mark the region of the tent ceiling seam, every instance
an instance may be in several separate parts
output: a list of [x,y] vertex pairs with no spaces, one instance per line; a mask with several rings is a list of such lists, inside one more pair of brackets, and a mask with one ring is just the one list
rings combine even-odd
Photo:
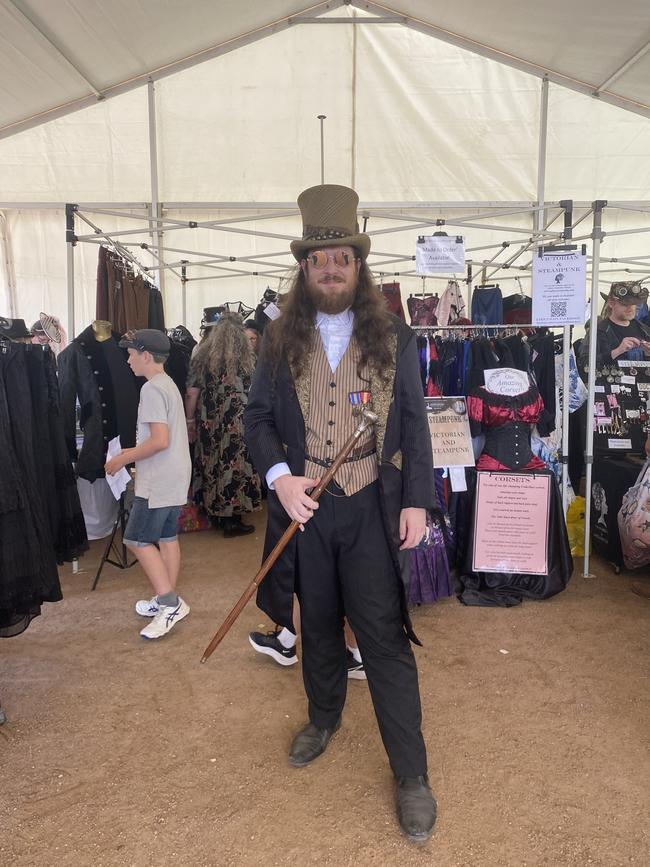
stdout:
[[59,45],[49,36],[42,29],[16,2],[16,0],[8,0],[9,3],[27,26],[29,30],[36,35],[38,39],[44,42],[51,50],[53,49],[56,55],[63,60],[70,69],[88,86],[98,99],[102,98],[101,93],[96,87],[71,59]]
[[596,97],[600,95],[601,91],[605,91],[611,84],[625,73],[635,64],[644,57],[646,53],[650,50],[650,41],[647,41],[642,47],[607,78],[596,90],[593,95]]
[[6,125],[0,128],[0,139],[5,138],[54,119],[90,106],[96,103],[146,85],[151,81],[155,81],[223,55],[272,35],[283,28],[289,28],[301,23],[301,16],[307,13],[326,12],[343,4],[343,0],[330,0],[310,5],[302,10],[228,39],[211,47],[194,52],[184,57],[136,75],[98,91],[87,81],[96,96],[75,99]]

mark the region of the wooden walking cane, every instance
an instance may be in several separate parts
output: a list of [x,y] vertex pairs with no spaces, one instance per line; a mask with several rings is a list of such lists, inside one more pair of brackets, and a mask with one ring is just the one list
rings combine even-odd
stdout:
[[[264,562],[252,582],[242,595],[216,633],[205,650],[200,662],[204,664],[226,635],[259,586],[279,557],[299,527],[301,522],[293,520]],[[347,441],[318,485],[309,495],[316,502],[331,481],[354,447],[360,436],[377,421],[377,415],[362,406],[360,408],[361,420],[357,428]]]

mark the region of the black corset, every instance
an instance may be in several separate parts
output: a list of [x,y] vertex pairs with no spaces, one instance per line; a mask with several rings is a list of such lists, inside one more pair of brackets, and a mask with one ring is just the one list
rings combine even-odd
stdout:
[[482,453],[488,455],[510,469],[517,470],[527,465],[533,457],[530,445],[531,425],[523,422],[512,422],[485,430],[485,444]]

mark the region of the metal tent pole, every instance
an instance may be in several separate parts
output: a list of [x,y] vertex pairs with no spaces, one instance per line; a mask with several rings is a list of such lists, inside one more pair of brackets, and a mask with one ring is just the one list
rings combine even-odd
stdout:
[[[155,261],[159,261],[161,256],[162,234],[160,230],[160,223],[156,222],[162,215],[162,211],[159,198],[158,160],[157,153],[157,135],[155,85],[153,79],[148,79],[148,129],[150,160],[150,176],[151,198],[150,210],[152,243]],[[164,271],[158,271],[155,278],[158,288],[162,293],[164,289]]]
[[77,241],[75,233],[74,215],[77,209],[77,205],[73,204],[65,204],[66,230],[67,260],[67,297],[68,319],[68,334],[71,340],[75,337],[75,291],[74,268],[74,251]]
[[543,77],[541,84],[539,134],[538,153],[537,194],[537,203],[539,210],[534,211],[534,227],[536,233],[542,232],[545,224],[545,211],[544,207],[547,141],[548,117],[549,85],[548,77]]
[[324,184],[324,121],[327,117],[324,115],[317,115],[320,123],[320,148],[321,170],[321,185]]
[[[565,518],[568,510],[569,482],[568,470],[569,452],[569,393],[570,385],[569,370],[571,342],[571,326],[565,325],[563,329],[563,370],[562,393],[562,420],[561,475],[563,509]],[[567,241],[572,240],[573,200],[565,200],[561,202],[564,208],[564,236]]]
[[189,260],[181,260],[181,290],[182,312],[182,324],[187,328],[187,291],[186,287],[187,281],[187,264],[189,264]]
[[602,230],[602,212],[607,203],[605,200],[598,200],[593,203],[592,262],[592,272],[589,337],[588,384],[587,419],[585,449],[586,477],[585,496],[585,523],[583,577],[589,577],[590,539],[590,522],[591,488],[593,457],[593,427],[596,369],[597,332],[599,287],[598,283],[600,258],[600,246],[604,236]]
[[[546,211],[544,206],[548,124],[549,82],[548,77],[542,78],[541,87],[537,187],[538,210],[534,211],[534,226],[536,237],[539,238],[544,229],[546,221]],[[568,405],[569,383],[569,361],[571,329],[568,325],[563,327],[563,374],[562,397],[562,433],[561,456],[561,481],[563,510],[566,517],[568,507],[568,487],[569,416]],[[570,240],[572,236],[572,225],[573,203],[568,200],[559,203],[564,207],[564,240]]]
[[563,370],[562,393],[562,433],[561,456],[562,486],[562,500],[565,519],[568,511],[569,483],[568,467],[569,457],[569,410],[570,368],[571,335],[572,327],[565,325],[563,329]]

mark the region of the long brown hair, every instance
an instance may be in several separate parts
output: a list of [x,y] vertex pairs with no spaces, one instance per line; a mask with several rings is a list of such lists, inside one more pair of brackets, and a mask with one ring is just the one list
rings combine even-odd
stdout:
[[230,383],[237,376],[250,376],[255,366],[255,358],[249,341],[245,333],[241,317],[233,313],[224,313],[216,324],[210,328],[208,333],[198,349],[192,361],[192,368],[202,374],[209,372],[218,377],[225,372]]
[[[284,353],[291,365],[296,367],[299,373],[303,371],[306,356],[311,344],[315,319],[317,311],[306,290],[304,271],[298,267],[291,281],[291,287],[281,303],[282,316],[267,325],[265,332],[264,353],[271,362],[275,376]],[[380,292],[365,261],[361,261],[354,301],[351,306],[354,317],[353,334],[360,348],[360,369],[370,363],[384,379],[392,360],[388,339],[393,331],[393,322]]]

